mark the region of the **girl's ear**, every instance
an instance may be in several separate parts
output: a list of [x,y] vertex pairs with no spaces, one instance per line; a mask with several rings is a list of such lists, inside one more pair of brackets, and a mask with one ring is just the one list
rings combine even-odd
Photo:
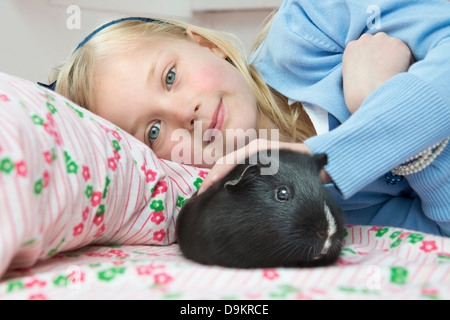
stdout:
[[223,50],[222,50],[216,45],[212,42],[201,35],[190,29],[187,29],[186,32],[190,40],[198,44],[203,47],[207,48],[208,49],[215,54],[223,59],[227,59],[227,56]]

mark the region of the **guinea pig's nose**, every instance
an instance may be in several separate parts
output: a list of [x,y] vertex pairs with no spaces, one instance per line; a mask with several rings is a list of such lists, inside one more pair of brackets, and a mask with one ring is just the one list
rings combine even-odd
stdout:
[[324,230],[320,230],[316,232],[316,234],[320,239],[324,239],[328,237],[328,232]]

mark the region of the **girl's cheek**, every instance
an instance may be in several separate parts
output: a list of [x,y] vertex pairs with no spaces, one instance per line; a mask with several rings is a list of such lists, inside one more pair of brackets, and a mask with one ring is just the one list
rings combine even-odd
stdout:
[[221,65],[208,65],[210,66],[205,66],[197,69],[193,78],[193,81],[199,89],[208,90],[216,90],[220,88],[225,83],[230,80],[228,73],[219,66]]

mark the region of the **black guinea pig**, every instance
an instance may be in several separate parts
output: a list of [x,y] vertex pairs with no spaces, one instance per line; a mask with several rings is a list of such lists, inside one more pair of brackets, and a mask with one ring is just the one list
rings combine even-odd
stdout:
[[278,171],[272,175],[262,175],[261,170],[269,165],[262,163],[260,155],[251,165],[248,158],[245,164],[240,164],[222,180],[216,183],[199,196],[195,195],[185,203],[177,218],[176,229],[178,241],[181,251],[186,258],[202,264],[238,268],[310,267],[330,265],[336,262],[342,249],[344,233],[344,221],[341,209],[322,184],[318,174],[327,161],[327,156],[323,154],[311,156],[306,154],[287,151],[279,151],[278,161]]

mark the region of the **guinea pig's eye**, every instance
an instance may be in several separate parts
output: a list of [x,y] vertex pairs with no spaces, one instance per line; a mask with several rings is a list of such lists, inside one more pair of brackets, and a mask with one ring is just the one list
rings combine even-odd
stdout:
[[280,187],[275,191],[277,199],[280,201],[285,201],[289,200],[289,190],[285,187]]

